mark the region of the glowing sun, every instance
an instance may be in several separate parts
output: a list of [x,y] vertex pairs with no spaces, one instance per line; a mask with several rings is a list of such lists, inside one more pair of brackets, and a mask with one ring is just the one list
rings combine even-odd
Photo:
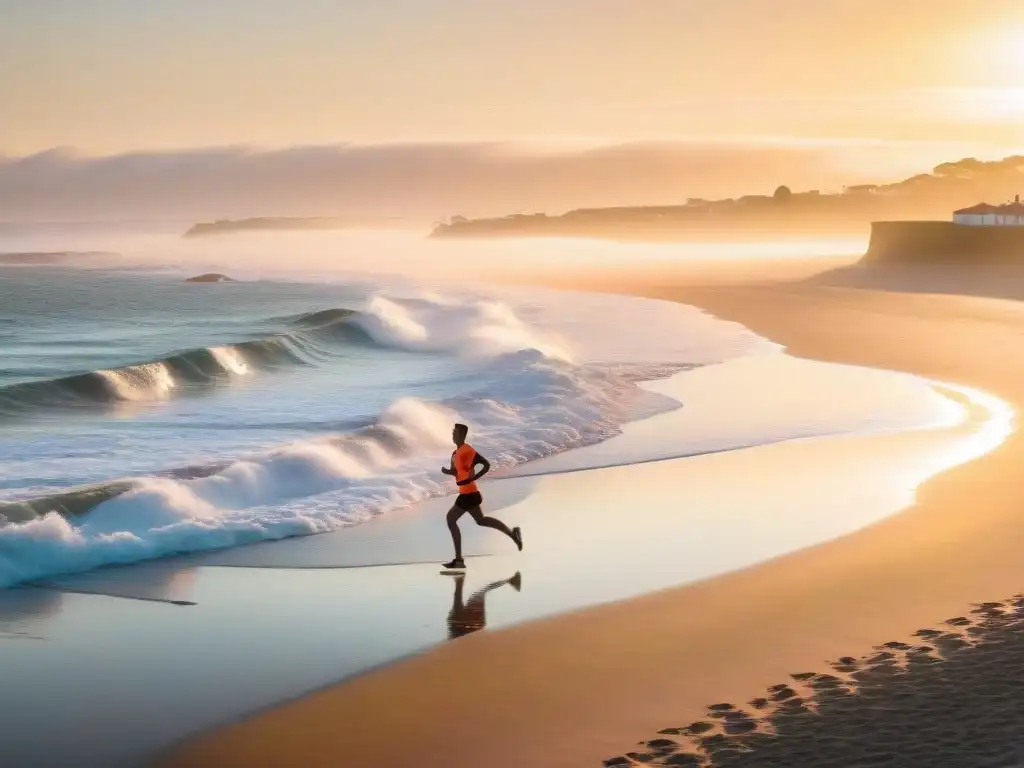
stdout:
[[986,52],[984,58],[993,69],[992,73],[994,81],[1017,87],[1024,88],[1024,26],[1011,26],[1007,28],[997,30],[988,35],[982,43],[982,50]]

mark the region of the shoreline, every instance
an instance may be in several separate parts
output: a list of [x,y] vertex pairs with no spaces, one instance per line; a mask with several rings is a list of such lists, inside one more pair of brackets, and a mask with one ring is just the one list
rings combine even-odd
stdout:
[[[547,475],[496,478],[487,489],[488,510],[510,525],[522,525],[535,545],[520,553],[502,537],[468,524],[463,531],[467,554],[489,555],[470,562],[465,595],[521,573],[522,590],[503,587],[487,598],[487,627],[497,629],[716,576],[863,527],[904,507],[915,480],[934,471],[949,446],[974,445],[974,424],[990,421],[987,407],[963,422],[964,397],[942,389],[934,411],[919,399],[935,386],[895,379],[887,372],[847,370],[770,353],[709,366],[644,385],[689,406],[629,423],[620,437],[545,459]],[[60,766],[73,759],[85,765],[143,764],[178,743],[345,680],[446,643],[453,584],[437,574],[439,557],[452,546],[442,520],[451,500],[441,497],[341,531],[96,571],[52,580],[50,590],[0,592],[0,626],[46,638],[51,642],[4,646],[15,690],[47,678],[54,665],[69,669],[83,691],[104,689],[104,707],[91,710],[91,724],[55,744],[41,721],[73,717],[89,697],[53,685],[11,711],[2,732],[13,760]],[[795,413],[811,416],[789,439],[747,449],[758,435],[782,437],[772,430],[791,423]],[[677,452],[706,439],[738,449],[676,460]],[[849,409],[826,400],[809,409],[801,391],[848,392]],[[839,494],[844,512],[823,518],[817,512]],[[819,472],[790,478],[789,468],[819,462]],[[645,457],[663,460],[624,464],[607,459]],[[686,504],[675,509],[676,488],[686,487]],[[722,419],[722,403],[734,403],[734,418]],[[751,379],[762,383],[760,395],[748,387]],[[208,647],[211,653],[193,654],[184,649]],[[622,498],[632,503],[627,517],[621,508]],[[189,602],[188,608],[160,603]]]
[[[848,536],[706,581],[472,637],[342,684],[188,744],[167,756],[166,765],[282,764],[288,756],[268,744],[298,730],[328,753],[394,765],[467,765],[485,751],[490,765],[573,765],[595,763],[621,753],[638,738],[686,718],[698,719],[710,701],[741,700],[798,668],[815,667],[831,656],[865,652],[883,636],[903,636],[977,599],[995,599],[990,591],[1013,583],[1024,567],[1006,568],[1020,537],[1013,528],[1012,504],[994,498],[986,514],[961,517],[947,496],[963,501],[980,475],[1004,488],[1023,449],[1016,432],[990,454],[942,473],[918,489],[918,502],[909,509]],[[695,305],[785,345],[793,355],[909,372],[993,391],[1020,406],[1013,382],[1024,381],[1022,366],[992,371],[992,359],[977,373],[980,348],[973,338],[959,340],[959,364],[935,353],[941,334],[930,323],[947,313],[955,298],[911,297],[807,287],[777,286],[672,289],[671,284],[628,286],[590,281],[586,287],[672,299]],[[428,714],[439,689],[467,703],[459,709],[460,725],[474,735],[454,744],[444,737],[443,716]],[[971,540],[973,575],[951,579],[946,559],[956,539]],[[1013,335],[1016,319],[972,318],[973,336]],[[903,345],[891,325],[901,325],[930,340],[930,344]],[[355,733],[334,734],[327,728],[327,713],[359,725]],[[397,730],[412,738],[417,748],[389,748],[387,735]],[[316,747],[290,742],[306,764],[318,764]],[[399,698],[415,703],[415,720],[388,704]],[[823,322],[822,314],[855,316],[859,322]],[[934,579],[924,587],[915,579],[922,568]],[[849,603],[860,609],[855,617],[840,609]],[[687,680],[684,691],[665,677]],[[504,657],[503,669],[493,669],[492,660]],[[809,570],[820,577],[813,585],[806,577]]]

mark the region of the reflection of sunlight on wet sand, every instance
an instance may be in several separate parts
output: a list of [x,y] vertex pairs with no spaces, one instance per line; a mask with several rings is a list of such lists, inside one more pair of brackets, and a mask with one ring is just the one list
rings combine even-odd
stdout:
[[185,599],[190,596],[197,579],[197,570],[194,568],[181,568],[183,569],[171,571],[166,584],[165,593],[166,597],[172,599]]
[[[968,434],[950,445],[946,450],[936,454],[925,454],[915,472],[907,476],[912,485],[907,503],[911,503],[917,488],[930,478],[957,465],[966,463],[980,457],[993,450],[1006,440],[1016,427],[1016,411],[1010,403],[994,395],[975,388],[950,383],[933,381],[932,383],[940,392],[945,391],[952,394],[957,399],[962,398],[968,402],[965,408],[968,412],[965,428],[969,430]],[[983,411],[986,415],[980,418],[971,418],[971,409]]]
[[59,592],[101,596],[151,602],[168,603],[178,605],[193,605],[192,598],[197,582],[197,568],[172,560],[157,560],[122,566],[110,566],[83,573],[51,578],[38,582],[39,586]]
[[[508,524],[520,525],[545,547],[527,552],[531,581],[545,585],[541,599],[553,610],[636,595],[645,591],[702,580],[843,536],[883,520],[912,504],[919,485],[944,470],[982,455],[1002,443],[1013,429],[1013,409],[1001,399],[972,388],[934,384],[958,406],[963,418],[905,431],[797,440],[728,453],[540,477],[535,495],[505,513]],[[509,604],[509,614],[498,612],[493,623],[505,623],[523,607]],[[615,562],[617,578],[608,580],[599,563]],[[580,548],[581,524],[590,543]],[[530,597],[531,611],[538,611],[537,597]],[[673,419],[672,413],[650,421]],[[543,508],[543,518],[529,512]]]

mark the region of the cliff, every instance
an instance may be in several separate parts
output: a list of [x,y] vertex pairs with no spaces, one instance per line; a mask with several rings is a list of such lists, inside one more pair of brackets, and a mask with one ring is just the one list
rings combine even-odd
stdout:
[[879,264],[968,263],[975,264],[1024,263],[1024,227],[1000,226],[973,226],[941,221],[886,221],[872,223],[870,241],[862,262]]

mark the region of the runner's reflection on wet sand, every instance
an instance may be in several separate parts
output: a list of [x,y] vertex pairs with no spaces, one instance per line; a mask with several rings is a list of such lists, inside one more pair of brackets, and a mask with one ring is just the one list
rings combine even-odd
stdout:
[[465,578],[465,573],[448,573],[454,580],[453,604],[448,616],[448,639],[453,640],[484,628],[486,626],[485,599],[487,593],[508,584],[518,592],[521,590],[521,574],[517,571],[512,577],[491,583],[474,592],[465,603],[463,599],[463,590]]

